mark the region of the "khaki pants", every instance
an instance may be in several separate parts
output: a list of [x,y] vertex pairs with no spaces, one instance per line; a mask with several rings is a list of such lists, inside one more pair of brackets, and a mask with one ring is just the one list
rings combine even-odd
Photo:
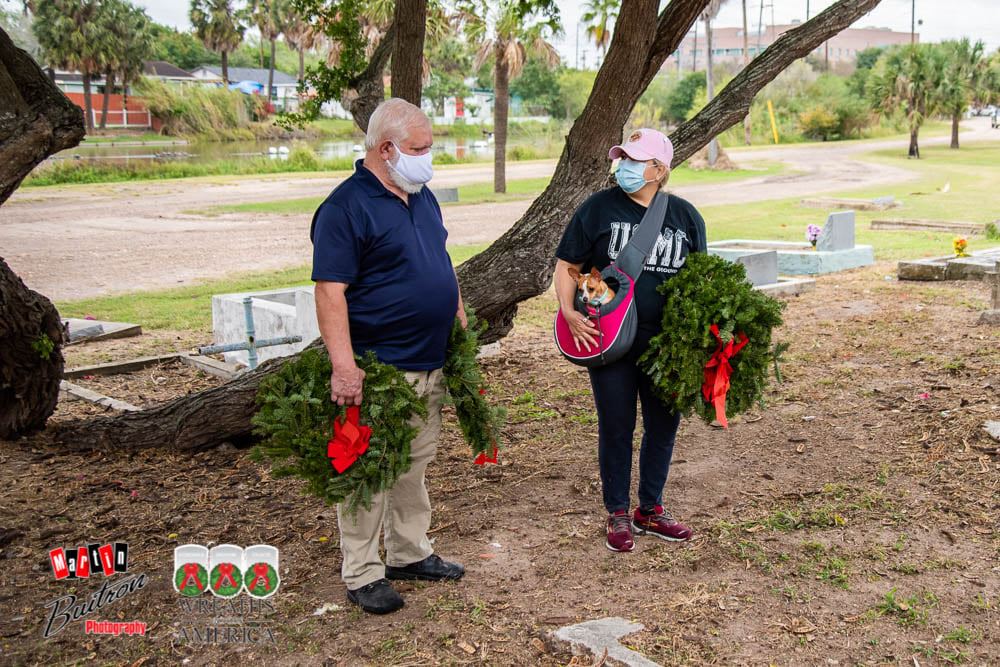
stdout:
[[431,507],[425,484],[425,471],[429,462],[434,458],[441,426],[441,410],[445,389],[442,370],[405,372],[406,380],[414,385],[418,395],[427,397],[428,419],[415,418],[411,423],[419,429],[411,445],[411,467],[390,490],[373,496],[371,510],[360,508],[353,518],[341,504],[337,508],[341,541],[342,565],[342,577],[348,589],[354,590],[385,577],[385,568],[379,556],[379,534],[384,531],[386,562],[392,566],[404,566],[424,559],[434,552],[426,534],[431,522]]

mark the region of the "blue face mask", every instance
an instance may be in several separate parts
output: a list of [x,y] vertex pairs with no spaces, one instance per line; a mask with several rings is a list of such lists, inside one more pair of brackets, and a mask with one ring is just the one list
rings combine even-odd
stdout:
[[644,175],[647,163],[635,161],[627,158],[622,158],[615,172],[616,179],[620,187],[627,193],[634,193],[641,189],[647,182]]

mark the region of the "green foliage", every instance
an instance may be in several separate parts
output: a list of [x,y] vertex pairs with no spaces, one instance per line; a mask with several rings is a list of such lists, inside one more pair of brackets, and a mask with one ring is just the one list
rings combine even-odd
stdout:
[[995,241],[1000,239],[1000,230],[995,222],[990,222],[985,224],[985,236],[987,240]]
[[699,92],[706,88],[706,77],[705,72],[692,72],[683,77],[671,91],[667,100],[667,106],[665,110],[667,119],[673,122],[678,123],[685,121],[692,109]]
[[557,116],[561,111],[563,105],[559,95],[559,73],[558,68],[550,67],[548,63],[536,57],[528,57],[520,76],[510,83],[510,92],[521,99],[521,111],[519,115],[546,115]]
[[361,0],[294,0],[291,6],[301,21],[309,25],[321,26],[323,34],[330,42],[338,46],[338,61],[335,66],[319,62],[307,68],[303,85],[316,91],[315,95],[307,98],[299,112],[281,115],[278,122],[286,127],[299,126],[318,117],[323,103],[329,100],[340,99],[355,78],[362,73],[368,64],[366,50],[368,43],[361,27],[361,18],[367,4]]
[[327,454],[327,443],[333,437],[333,421],[344,415],[346,410],[330,401],[330,362],[325,352],[315,349],[306,351],[261,382],[257,397],[259,411],[253,418],[254,432],[265,440],[254,449],[255,460],[269,459],[274,462],[273,473],[276,477],[295,476],[306,480],[308,491],[332,504],[346,501],[348,512],[356,512],[359,507],[370,509],[373,496],[391,487],[410,466],[410,445],[418,430],[409,422],[413,416],[426,417],[427,411],[425,399],[420,398],[399,369],[377,362],[373,353],[358,361],[365,374],[360,420],[373,429],[367,451],[341,475],[336,473]]
[[252,139],[254,134],[249,130],[252,120],[252,109],[248,107],[248,102],[252,103],[252,97],[220,87],[170,85],[155,79],[141,78],[135,87],[135,92],[142,97],[147,108],[156,116],[164,121],[164,133],[179,136],[200,135],[207,138],[222,139]]
[[652,380],[655,393],[672,409],[686,415],[696,411],[707,423],[715,419],[714,407],[705,403],[701,392],[705,366],[718,345],[709,328],[716,323],[724,341],[732,340],[737,333],[744,333],[750,341],[731,361],[733,371],[726,403],[727,417],[743,413],[761,401],[767,384],[772,357],[771,338],[773,329],[782,323],[782,303],[753,289],[748,282],[742,265],[702,253],[692,253],[678,275],[662,284],[658,290],[666,297],[662,321],[662,332],[652,338],[649,348],[638,361]]
[[306,145],[295,145],[290,151],[287,162],[293,171],[316,171],[320,170],[321,164],[319,159],[314,151]]
[[465,308],[469,326],[464,329],[456,318],[450,336],[447,356],[443,372],[448,393],[454,405],[462,433],[475,455],[486,453],[488,457],[499,444],[500,430],[506,415],[504,408],[491,406],[486,399],[485,383],[477,358],[480,348],[479,338],[487,327],[487,323],[478,321],[472,308]]
[[195,34],[205,45],[210,50],[224,54],[234,51],[243,40],[243,35],[246,27],[243,23],[243,13],[237,10],[233,0],[191,0],[189,16]]
[[556,116],[570,120],[575,120],[583,110],[593,87],[596,77],[596,72],[588,70],[578,70],[564,69],[557,75],[560,104],[560,109]]
[[[192,33],[180,31],[174,28],[153,23],[151,29],[153,40],[153,49],[150,57],[154,60],[162,60],[168,62],[188,71],[193,70],[202,65],[217,65],[222,61],[218,54],[206,48],[201,40],[197,39]],[[231,59],[231,64],[237,64]]]
[[915,44],[888,49],[877,62],[867,82],[866,92],[873,109],[882,114],[902,113],[906,118],[911,133],[917,132],[927,117],[935,112],[938,105],[938,97],[935,92],[939,85],[942,68],[940,48],[931,44]]
[[982,42],[971,43],[967,37],[961,40],[943,42],[937,47],[941,54],[941,70],[936,93],[942,110],[953,117],[961,117],[972,100],[984,97],[982,89],[986,80],[987,72],[987,62],[984,57],[985,46]]
[[48,361],[56,346],[55,344],[47,334],[43,333],[30,344],[32,348],[43,360]]
[[799,115],[799,122],[802,133],[807,137],[811,139],[820,139],[825,141],[835,136],[838,128],[838,120],[836,115],[827,108],[823,106],[815,106],[803,112]]

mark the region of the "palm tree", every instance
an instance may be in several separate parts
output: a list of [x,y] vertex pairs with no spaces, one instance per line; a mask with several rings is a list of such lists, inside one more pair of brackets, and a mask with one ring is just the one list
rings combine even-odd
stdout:
[[306,48],[312,48],[314,41],[309,25],[293,7],[289,7],[283,31],[284,40],[289,47],[297,52],[299,60],[298,78],[299,84],[303,81],[305,73],[305,63],[304,56]]
[[611,40],[611,29],[617,17],[620,4],[619,0],[588,0],[585,6],[585,10],[582,16],[582,20],[586,25],[586,32],[594,41],[602,57],[606,54],[606,50]]
[[153,42],[150,19],[143,9],[136,7],[125,0],[104,0],[102,12],[103,29],[102,33],[105,37],[106,57],[104,65],[105,82],[100,129],[106,128],[110,95],[114,90],[116,75],[120,78],[124,94],[127,95],[128,85],[141,75],[144,61],[152,50]]
[[913,44],[889,49],[880,58],[869,77],[866,90],[873,108],[884,115],[902,111],[906,117],[910,132],[909,157],[919,158],[918,134],[923,121],[935,111],[938,102],[937,93],[941,77],[940,51],[932,44]]
[[222,78],[225,85],[229,84],[228,69],[228,54],[237,48],[242,41],[245,27],[241,22],[239,13],[233,0],[191,0],[189,17],[197,36],[209,50],[219,52],[221,56]]
[[49,0],[38,4],[34,7],[35,15],[33,29],[47,61],[52,66],[63,69],[79,71],[82,76],[84,91],[84,110],[87,132],[93,132],[93,108],[91,90],[91,77],[103,70],[107,55],[107,38],[102,32],[106,24],[101,18],[102,4],[99,0]]
[[959,149],[959,122],[970,102],[979,97],[986,75],[987,63],[984,57],[985,46],[981,40],[972,45],[967,37],[960,40],[944,42],[940,45],[945,61],[939,89],[937,93],[940,99],[942,111],[950,115],[952,122],[951,149]]
[[460,7],[459,21],[464,24],[466,33],[471,42],[479,46],[474,66],[477,71],[492,56],[494,81],[494,189],[498,194],[506,191],[505,169],[510,80],[520,75],[530,50],[550,66],[556,66],[560,61],[556,48],[545,39],[561,31],[558,18],[558,11],[553,4],[542,0],[466,0]]
[[287,0],[251,0],[248,9],[248,14],[260,31],[261,41],[267,40],[270,44],[270,53],[268,79],[266,92],[267,98],[271,98],[275,65],[276,47],[276,40],[285,30],[288,21],[288,17],[291,9]]

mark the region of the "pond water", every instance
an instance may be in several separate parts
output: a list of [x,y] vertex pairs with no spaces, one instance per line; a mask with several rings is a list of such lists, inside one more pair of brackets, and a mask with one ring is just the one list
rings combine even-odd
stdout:
[[[180,160],[192,162],[207,162],[268,157],[275,159],[287,158],[288,151],[295,145],[308,145],[322,160],[363,156],[363,144],[361,140],[260,141],[237,142],[185,142],[164,137],[162,141],[154,144],[123,141],[119,143],[84,143],[79,146],[58,153],[52,158],[56,160],[70,159],[120,162],[163,160]],[[446,153],[459,158],[479,155],[487,159],[493,154],[493,143],[484,137],[480,139],[437,137],[434,144],[434,153]],[[537,150],[544,147],[546,139],[526,139],[508,139],[508,149],[517,146],[531,147]]]

